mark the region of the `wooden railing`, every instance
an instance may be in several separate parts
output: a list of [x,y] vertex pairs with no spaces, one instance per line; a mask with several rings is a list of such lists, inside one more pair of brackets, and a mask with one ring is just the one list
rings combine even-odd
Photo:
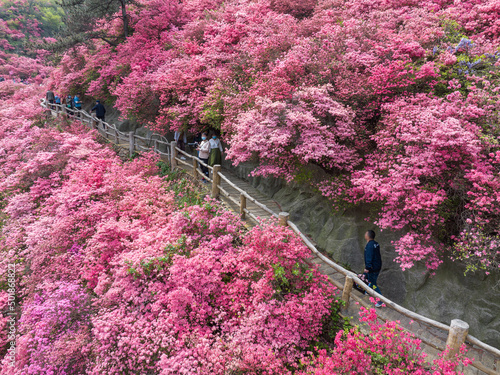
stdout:
[[127,144],[129,148],[129,153],[131,157],[136,152],[150,151],[152,149],[157,153],[166,157],[170,160],[170,145],[168,141],[164,136],[154,133],[151,138],[142,137],[138,135],[133,131],[127,132],[123,132],[118,129],[115,124],[111,124],[101,120],[90,114],[84,110],[79,110],[75,108],[69,109],[61,104],[47,104],[42,100],[42,106],[53,111],[57,114],[63,114],[78,120],[92,128],[97,130],[107,139],[113,143],[118,144]]
[[[319,259],[339,273],[345,276],[344,285],[334,282],[343,292],[342,297],[347,307],[352,296],[351,291],[354,282],[361,287],[367,294],[382,301],[386,306],[413,320],[438,329],[447,332],[446,346],[449,351],[447,357],[452,358],[458,351],[462,344],[479,348],[489,353],[500,362],[500,350],[482,342],[468,333],[469,324],[457,319],[453,320],[449,326],[404,308],[386,297],[379,294],[369,287],[354,273],[342,267],[327,257],[317,249],[310,239],[306,237],[294,223],[289,220],[289,214],[285,212],[277,214],[236,185],[226,176],[222,173],[220,165],[209,166],[197,157],[178,148],[175,141],[168,142],[166,138],[157,134],[152,134],[159,139],[148,139],[137,135],[133,132],[125,133],[119,131],[115,125],[101,121],[84,111],[73,109],[74,115],[69,114],[67,109],[61,105],[46,105],[44,99],[41,104],[46,108],[50,106],[58,113],[64,113],[74,117],[103,133],[107,139],[117,144],[123,141],[128,144],[130,156],[135,152],[148,151],[153,151],[166,157],[173,169],[181,165],[190,170],[194,178],[204,178],[211,183],[211,195],[214,199],[222,196],[240,208],[240,215],[243,220],[248,216],[258,223],[260,219],[247,208],[247,202],[250,201],[273,217],[277,218],[280,225],[287,226],[302,239],[305,244]],[[488,368],[476,360],[472,365],[488,375],[499,375],[497,371]],[[235,196],[231,194],[221,186],[221,180],[239,193]],[[205,166],[210,172],[210,176],[206,176],[198,167],[200,165]]]

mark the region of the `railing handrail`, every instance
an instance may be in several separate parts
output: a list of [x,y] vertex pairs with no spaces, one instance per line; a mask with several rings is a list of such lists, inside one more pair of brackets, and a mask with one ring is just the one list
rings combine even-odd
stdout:
[[[320,259],[338,272],[350,278],[354,281],[365,291],[371,296],[379,299],[389,307],[398,312],[417,321],[445,331],[450,331],[450,326],[439,322],[407,309],[403,307],[384,296],[379,294],[369,287],[354,273],[342,267],[321,253],[314,245],[300,230],[293,222],[287,220],[287,224],[301,239],[310,250]],[[274,217],[280,216],[263,204],[259,202],[248,193],[240,188],[229,180],[223,173],[217,171],[217,175],[238,192],[259,207]],[[491,346],[468,334],[466,339],[470,343],[500,358],[500,350]],[[172,151],[180,153],[213,171],[213,167],[208,165],[202,161],[196,156],[192,155],[175,146]],[[87,117],[94,121],[100,121],[83,110],[72,109],[73,111],[82,113]],[[245,207],[241,210],[249,215],[255,220],[259,219]],[[116,129],[115,124],[102,123],[122,134],[124,134]],[[193,166],[186,162],[176,158],[177,162],[193,167]],[[51,104],[54,106],[65,108],[62,104]],[[47,107],[45,100],[42,98],[42,106]],[[134,137],[144,140],[148,139],[135,135]],[[219,189],[229,196],[227,192],[219,187]],[[169,143],[158,141],[165,144],[170,147]],[[153,132],[152,136],[156,135],[165,138]],[[166,154],[156,150],[154,151],[165,155]],[[230,199],[235,203],[233,199]]]
[[195,160],[202,165],[206,167],[210,170],[213,170],[213,167],[203,162],[200,158],[190,154],[177,147],[175,147],[175,150],[190,158]]

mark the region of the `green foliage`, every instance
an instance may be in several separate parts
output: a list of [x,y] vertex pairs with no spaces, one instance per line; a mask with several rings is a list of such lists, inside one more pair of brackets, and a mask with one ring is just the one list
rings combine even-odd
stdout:
[[165,181],[169,182],[168,189],[174,192],[176,201],[179,207],[182,208],[188,206],[199,205],[203,205],[206,193],[196,186],[191,182],[188,175],[184,170],[177,169],[172,170],[170,166],[161,160],[157,165],[159,168],[159,172],[160,176],[164,177]]
[[328,350],[332,349],[332,345],[338,332],[341,331],[345,332],[346,334],[354,327],[351,323],[351,318],[342,316],[341,311],[345,304],[343,300],[331,297],[329,309],[330,313],[326,315],[322,323],[322,332],[318,339],[310,344],[308,351],[312,353],[318,353],[318,350],[324,349]]
[[464,36],[466,38],[465,29],[461,27],[457,21],[448,19],[442,19],[441,24],[444,30],[445,34],[442,41],[448,44],[457,44]]
[[10,45],[15,49],[11,52],[18,54],[25,55],[34,57],[35,55],[31,50],[31,45],[30,41],[43,37],[55,37],[64,24],[64,12],[61,6],[60,7],[56,0],[30,0],[22,2],[13,0],[5,0],[0,3],[0,19],[6,21],[9,28],[23,33],[25,37],[20,39],[12,38],[8,35],[5,35],[0,32],[0,36],[8,41]]
[[314,172],[313,171],[310,167],[302,165],[297,165],[298,171],[294,178],[295,181],[300,184],[305,183],[306,183],[313,180],[314,176]]
[[215,90],[212,94],[210,100],[206,102],[203,108],[203,114],[201,122],[208,125],[212,128],[216,129],[220,129],[223,122],[225,118],[224,113],[224,107],[223,94],[226,94],[221,90]]
[[153,258],[146,260],[141,260],[139,267],[135,267],[131,261],[126,260],[125,262],[129,267],[127,270],[127,274],[131,276],[136,280],[140,278],[144,275],[149,276],[156,272],[160,271],[171,265],[172,265],[174,255],[180,255],[188,257],[190,256],[190,251],[186,243],[187,239],[187,235],[182,235],[178,240],[176,244],[169,244],[165,247],[164,256]]
[[307,264],[303,262],[296,262],[292,268],[286,268],[280,263],[276,263],[272,265],[275,283],[274,281],[275,298],[279,299],[283,296],[290,293],[294,294],[298,294],[304,291],[304,290],[297,286],[303,284],[299,281],[303,280],[310,281],[313,277],[313,272]]

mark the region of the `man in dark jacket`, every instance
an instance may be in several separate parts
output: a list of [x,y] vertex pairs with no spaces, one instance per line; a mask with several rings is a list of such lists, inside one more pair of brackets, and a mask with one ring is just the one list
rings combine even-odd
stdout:
[[[104,106],[100,103],[100,100],[96,100],[96,104],[91,110],[91,112],[95,110],[97,119],[100,119],[103,123],[105,120],[105,115],[106,111]],[[105,129],[105,125],[103,125],[104,127]]]
[[[368,230],[365,234],[365,239],[367,243],[365,247],[364,254],[365,266],[364,273],[369,282],[373,288],[377,293],[382,294],[377,284],[377,280],[382,266],[382,262],[380,250],[380,246],[375,240],[375,232],[372,230]],[[382,302],[378,301],[375,306],[380,307],[382,306]]]
[[46,100],[47,100],[49,104],[54,104],[55,98],[55,97],[54,93],[50,90],[48,92],[47,90],[46,96]]

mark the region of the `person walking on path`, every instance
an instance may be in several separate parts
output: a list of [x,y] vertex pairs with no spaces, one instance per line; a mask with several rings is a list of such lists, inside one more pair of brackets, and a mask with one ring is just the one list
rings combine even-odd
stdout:
[[82,108],[82,101],[80,99],[80,95],[75,95],[73,99],[75,108],[81,110]]
[[[103,122],[105,121],[105,115],[106,111],[105,107],[101,104],[100,100],[96,100],[96,104],[95,105],[91,110],[91,112],[96,111],[96,117]],[[105,128],[105,126],[103,123],[103,127]]]
[[55,104],[59,104],[60,106],[61,102],[61,98],[57,95],[55,95]]
[[[207,133],[203,132],[201,138],[202,140],[197,149],[199,152],[199,159],[206,164],[208,164],[208,160],[210,155],[210,143],[207,136]],[[201,165],[200,164],[201,171],[207,176],[209,175],[208,167]],[[203,179],[201,180],[204,182],[207,180]]]
[[[77,110],[81,110],[82,108],[82,103],[79,97],[79,95],[75,95],[73,99],[74,107]],[[78,112],[77,111],[77,116],[80,117],[80,113]]]
[[[368,281],[370,286],[378,293],[382,295],[381,291],[377,284],[377,280],[382,266],[382,262],[380,250],[380,246],[375,240],[375,233],[372,229],[365,232],[365,239],[367,242],[364,252],[364,256],[365,266],[364,273]],[[381,307],[383,303],[379,300],[374,307]]]
[[209,161],[208,165],[212,166],[219,164],[220,166],[222,157],[221,157],[223,150],[221,143],[216,134],[212,134],[212,139],[209,140],[210,150]]
[[66,98],[66,103],[65,103],[67,110],[68,114],[73,115],[73,105],[74,107],[73,99],[71,95],[68,95]]
[[49,104],[54,104],[55,100],[55,96],[53,92],[50,90],[48,90],[46,94],[46,100],[47,100]]

